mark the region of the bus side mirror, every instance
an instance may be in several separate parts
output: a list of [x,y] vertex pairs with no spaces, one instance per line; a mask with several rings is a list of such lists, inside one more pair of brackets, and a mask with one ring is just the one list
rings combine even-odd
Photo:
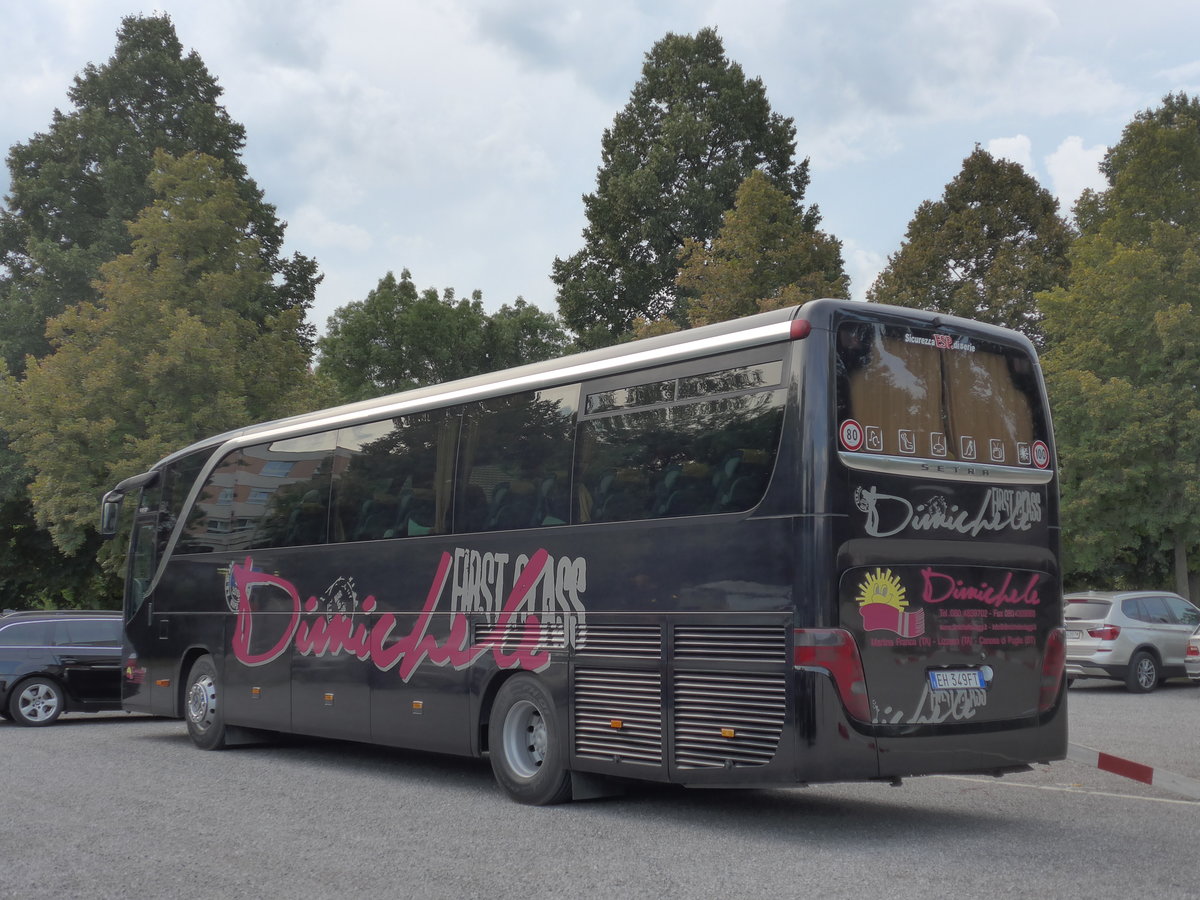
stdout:
[[102,502],[99,533],[104,539],[110,539],[116,535],[118,528],[121,507],[122,495],[115,495],[111,494],[106,495]]

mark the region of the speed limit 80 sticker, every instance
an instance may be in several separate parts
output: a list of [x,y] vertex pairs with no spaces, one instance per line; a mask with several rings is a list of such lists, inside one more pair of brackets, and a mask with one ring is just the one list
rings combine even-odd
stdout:
[[855,420],[851,419],[844,420],[839,429],[839,434],[842,445],[849,451],[857,451],[862,448],[865,438],[864,428]]

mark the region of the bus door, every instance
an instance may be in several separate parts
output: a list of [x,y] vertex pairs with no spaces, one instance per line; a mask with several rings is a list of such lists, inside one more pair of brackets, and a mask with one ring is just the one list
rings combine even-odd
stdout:
[[156,513],[138,513],[133,524],[129,562],[124,595],[125,636],[122,658],[122,703],[125,710],[149,713],[155,712],[152,694],[153,679],[147,679],[148,649],[140,638],[150,633],[150,618],[151,606],[147,601],[151,582],[157,567],[157,546],[158,518]]

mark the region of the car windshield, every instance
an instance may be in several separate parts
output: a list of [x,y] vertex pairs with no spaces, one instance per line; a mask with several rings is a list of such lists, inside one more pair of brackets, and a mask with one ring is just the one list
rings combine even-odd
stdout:
[[1103,619],[1111,607],[1111,602],[1106,600],[1088,600],[1084,601],[1068,601],[1064,611],[1064,618],[1068,620],[1084,620]]

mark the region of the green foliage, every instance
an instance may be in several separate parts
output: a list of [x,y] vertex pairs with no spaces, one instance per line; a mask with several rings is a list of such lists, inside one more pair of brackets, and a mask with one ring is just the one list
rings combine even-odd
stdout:
[[810,227],[789,196],[774,186],[764,172],[755,169],[739,186],[733,208],[724,215],[721,229],[710,247],[689,237],[680,252],[681,267],[676,281],[691,297],[688,307],[690,325],[695,326],[728,320],[762,311],[795,305],[823,296],[848,297],[849,278],[844,272],[840,242]]
[[739,65],[728,60],[715,29],[703,29],[694,36],[669,34],[651,48],[629,102],[603,135],[596,191],[584,197],[587,224],[583,232],[585,248],[568,258],[554,260],[552,279],[558,286],[558,305],[564,323],[578,335],[579,346],[592,347],[614,343],[633,328],[635,319],[652,320],[668,317],[683,325],[687,311],[677,294],[678,253],[688,238],[707,243],[717,234],[723,213],[733,205],[737,188],[752,170],[760,169],[794,202],[797,215],[811,232],[820,221],[817,208],[800,206],[809,178],[807,160],[795,165],[794,122],[771,111],[761,79],[747,79]]
[[297,338],[301,311],[285,310],[261,323],[248,318],[233,299],[252,295],[272,278],[261,257],[251,209],[216,159],[194,153],[177,160],[159,151],[149,180],[157,199],[130,224],[132,250],[101,266],[97,301],[71,307],[50,322],[46,332],[54,352],[40,360],[30,360],[23,382],[7,377],[0,386],[0,406],[15,448],[23,454],[35,476],[29,490],[38,524],[49,529],[56,545],[69,555],[86,549],[96,521],[99,496],[119,480],[143,470],[159,458],[202,436],[254,421],[297,411],[308,406],[307,353]]
[[[248,211],[262,266],[281,281],[258,284],[254,295],[242,298],[248,312],[260,323],[291,308],[302,312],[311,305],[317,279],[314,264],[302,256],[280,259],[284,228],[239,159],[246,133],[217,102],[222,91],[195,52],[185,55],[169,18],[164,15],[123,19],[114,55],[104,66],[87,65],[67,93],[75,108],[66,114],[55,110],[49,130],[11,148],[7,161],[12,176],[8,208],[0,212],[0,261],[9,271],[0,278],[0,354],[14,374],[20,374],[28,354],[38,359],[49,350],[44,323],[75,303],[96,300],[94,282],[103,263],[129,250],[131,238],[125,227],[154,196],[148,180],[155,149],[180,157],[193,150],[220,160]],[[312,329],[304,325],[298,334],[311,343]]]
[[947,185],[940,201],[926,201],[918,208],[907,229],[905,240],[867,294],[870,301],[933,310],[1019,329],[1037,344],[1042,343],[1041,316],[1035,294],[1066,284],[1068,267],[1067,256],[1072,236],[1053,196],[1018,164],[993,157],[978,146],[964,161],[960,173]]
[[479,372],[489,372],[561,356],[565,351],[568,343],[564,329],[556,317],[518,297],[513,306],[505,304],[483,322],[485,357]]
[[317,373],[336,385],[339,395],[347,401],[364,399],[552,357],[562,352],[566,342],[562,327],[549,315],[519,298],[514,306],[505,305],[490,318],[484,311],[481,295],[476,291],[470,300],[456,299],[454,289],[419,291],[406,268],[398,281],[390,271],[364,299],[339,308],[328,321],[326,335],[319,339],[320,361]]
[[1180,95],[1166,97],[1162,108],[1138,114],[1102,165],[1111,187],[1082,197],[1076,212],[1083,232],[1072,248],[1070,283],[1041,296],[1049,351],[1043,356],[1063,462],[1063,515],[1068,575],[1076,580],[1150,586],[1169,582],[1173,553],[1193,551],[1200,540],[1200,261],[1200,105]]
[[60,552],[47,532],[35,526],[33,512],[28,499],[0,502],[0,592],[0,607],[20,609],[65,608],[116,608],[120,583],[114,574],[103,571],[96,565],[95,556],[101,541],[92,535],[77,555],[69,557]]
[[[197,54],[184,52],[168,16],[129,16],[121,22],[114,54],[104,65],[87,65],[67,92],[72,106],[66,113],[55,110],[48,130],[9,150],[10,193],[0,214],[0,369],[19,379],[28,361],[42,358],[53,350],[46,323],[80,303],[100,303],[97,285],[102,265],[131,250],[133,238],[125,225],[153,200],[155,188],[150,179],[157,149],[181,158],[193,150],[219,160],[244,208],[244,230],[256,240],[258,279],[229,279],[245,292],[228,298],[261,332],[282,328],[310,351],[314,329],[303,321],[320,278],[314,261],[299,254],[280,258],[284,227],[240,161],[246,133],[218,103],[222,91]],[[45,602],[72,604],[95,602],[112,588],[91,562],[93,547],[86,531],[62,539],[79,553],[73,560],[62,555],[45,534],[19,516],[31,510],[26,488],[37,466],[12,451],[8,442],[15,430],[6,416],[0,446],[0,547],[20,548],[7,555],[0,548],[0,588],[9,585],[43,586]],[[13,398],[16,384],[9,380],[3,390]],[[157,336],[147,336],[145,347],[157,348]]]

